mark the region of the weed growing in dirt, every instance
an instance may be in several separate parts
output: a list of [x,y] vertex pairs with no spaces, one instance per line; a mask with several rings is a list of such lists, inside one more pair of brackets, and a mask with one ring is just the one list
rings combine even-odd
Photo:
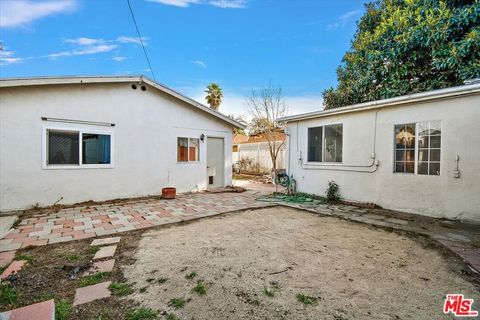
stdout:
[[166,282],[168,279],[169,278],[161,277],[157,279],[158,283],[162,284]]
[[177,318],[174,314],[170,313],[165,317],[165,320],[179,320],[179,318]]
[[97,284],[103,281],[103,280],[111,275],[111,272],[100,272],[89,276],[87,276],[81,279],[79,284],[81,288],[82,287],[88,286],[92,285]]
[[112,283],[109,287],[113,294],[117,296],[125,296],[130,294],[134,292],[134,291],[128,284],[124,283]]
[[14,289],[10,287],[7,283],[0,282],[0,305],[9,305],[15,303],[17,300],[17,295]]
[[95,319],[96,320],[114,320],[114,317],[108,313],[102,313],[98,315],[97,315]]
[[32,264],[35,260],[32,256],[24,254],[20,254],[16,256],[15,256],[14,260],[24,260],[28,262],[30,264]]
[[183,298],[174,298],[170,300],[168,305],[174,308],[175,309],[180,309],[184,307],[186,302]]
[[44,292],[36,297],[35,300],[37,302],[41,302],[49,300],[54,299],[54,294],[50,293],[46,293]]
[[63,299],[55,303],[55,320],[68,320],[71,311],[71,307],[67,300]]
[[185,276],[186,279],[192,279],[196,277],[197,275],[198,274],[194,271],[190,273]]
[[89,248],[89,253],[94,255],[95,254],[100,250],[100,247],[98,246],[93,246]]
[[146,292],[148,287],[143,287],[139,289],[140,294],[141,293],[145,293]]
[[270,297],[274,297],[275,293],[275,290],[273,289],[269,289],[271,288],[264,287],[263,292],[266,296]]
[[296,295],[297,300],[305,305],[311,305],[316,304],[318,299],[315,297],[309,296],[302,293],[300,293]]
[[80,260],[80,256],[76,255],[71,255],[67,257],[67,260],[70,262],[74,262]]
[[198,294],[201,295],[205,295],[207,291],[207,289],[203,281],[198,281],[196,285],[192,290]]
[[140,308],[130,311],[127,315],[127,320],[152,320],[157,318],[158,312],[146,307],[140,307]]
[[149,278],[145,280],[149,283],[151,283],[155,281],[155,278]]

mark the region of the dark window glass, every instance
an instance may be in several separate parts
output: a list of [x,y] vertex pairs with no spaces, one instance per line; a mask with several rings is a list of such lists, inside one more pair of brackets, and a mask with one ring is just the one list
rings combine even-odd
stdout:
[[323,127],[316,127],[314,128],[309,128],[308,131],[308,162],[321,162],[322,160],[322,151],[323,131]]
[[83,133],[82,136],[82,164],[111,164],[111,139],[110,135],[99,134]]
[[47,157],[48,165],[79,165],[79,132],[55,131],[47,130],[48,138],[48,155]]

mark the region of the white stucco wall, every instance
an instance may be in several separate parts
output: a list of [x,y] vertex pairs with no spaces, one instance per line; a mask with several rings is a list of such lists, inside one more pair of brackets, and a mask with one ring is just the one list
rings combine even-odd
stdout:
[[[207,188],[206,161],[206,142],[200,142],[200,161],[195,163],[177,163],[177,137],[199,138],[201,134],[223,138],[225,142],[225,185],[231,184],[231,158],[232,126],[154,88],[147,85],[147,91],[133,90],[130,83],[113,84],[83,84],[6,88],[0,88],[0,211],[23,209],[33,205],[48,206],[63,198],[59,203],[68,204],[91,200],[98,201],[110,199],[159,194],[162,187],[173,186],[180,192],[201,190]],[[90,169],[42,169],[42,137],[46,126],[66,128],[111,131],[114,138],[113,148],[114,158],[113,168]],[[114,123],[113,127],[59,123],[41,120],[43,117]]]
[[[354,201],[375,203],[385,208],[431,216],[480,221],[480,95],[468,96],[365,111],[349,113],[288,123],[289,142],[287,144],[290,148],[287,167],[296,180],[299,191],[324,195],[330,180],[337,182],[340,187],[340,193],[343,198]],[[441,176],[434,176],[400,173],[394,173],[394,128],[395,124],[415,123],[440,119],[442,128],[441,149]],[[343,123],[343,162],[339,164],[307,164],[307,128],[337,123]],[[454,178],[455,162],[457,154],[460,158],[459,164],[460,178]],[[378,169],[374,172],[376,166],[364,167],[353,167],[371,165],[374,151],[379,164]],[[346,170],[356,170],[365,172],[355,172]],[[375,128],[375,116],[378,122]],[[298,160],[302,156],[302,163]]]

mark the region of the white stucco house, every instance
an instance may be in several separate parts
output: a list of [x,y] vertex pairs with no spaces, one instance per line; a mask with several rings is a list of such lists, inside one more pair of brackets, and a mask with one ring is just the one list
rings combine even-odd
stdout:
[[340,195],[345,199],[358,202],[374,203],[384,208],[436,217],[467,220],[480,222],[480,82],[467,85],[354,105],[340,108],[284,117],[281,121],[287,124],[287,172],[294,177],[299,191],[324,195],[329,181],[334,180],[340,187]]
[[244,126],[207,107],[143,76],[116,76],[111,77],[72,77],[48,78],[0,79],[0,211],[25,209],[34,205],[47,206],[57,203],[70,204],[91,200],[95,201],[160,194],[161,188],[169,186],[176,187],[178,192],[198,191],[211,187],[222,187],[232,183],[232,128]]

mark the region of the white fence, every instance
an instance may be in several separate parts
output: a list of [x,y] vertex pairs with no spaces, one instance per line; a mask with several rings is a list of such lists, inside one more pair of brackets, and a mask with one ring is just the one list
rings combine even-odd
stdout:
[[[270,173],[273,167],[268,145],[268,142],[261,142],[257,143],[238,144],[238,152],[233,152],[233,161],[236,171],[240,170],[246,173]],[[277,169],[285,169],[285,145],[283,145],[278,153],[276,164]]]

